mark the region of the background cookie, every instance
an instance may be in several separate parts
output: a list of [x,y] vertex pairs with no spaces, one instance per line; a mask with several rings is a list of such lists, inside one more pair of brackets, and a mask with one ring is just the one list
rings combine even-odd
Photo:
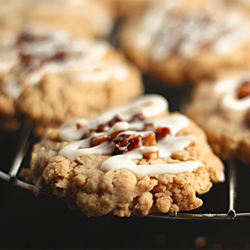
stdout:
[[212,152],[206,141],[206,137],[200,128],[184,116],[178,113],[163,115],[167,113],[167,102],[163,97],[156,95],[145,95],[126,106],[122,106],[102,114],[93,120],[79,119],[69,121],[61,128],[48,131],[47,137],[34,146],[31,162],[31,168],[36,195],[43,188],[66,201],[71,208],[81,209],[88,216],[98,216],[108,214],[114,214],[122,217],[134,214],[147,215],[153,211],[160,211],[166,213],[170,211],[191,210],[202,206],[202,200],[196,197],[196,193],[203,194],[209,191],[213,182],[223,181],[223,164]]
[[143,93],[143,87],[141,79],[141,75],[137,69],[126,61],[108,42],[99,40],[98,41],[82,39],[71,39],[70,34],[64,30],[60,30],[51,26],[39,23],[34,23],[16,37],[15,50],[11,45],[7,46],[7,53],[6,58],[2,55],[3,60],[10,60],[9,66],[3,75],[1,83],[2,87],[1,98],[3,103],[2,107],[3,111],[6,105],[11,106],[7,114],[11,119],[15,114],[15,109],[21,121],[31,121],[38,125],[41,125],[41,128],[57,124],[71,117],[82,116],[89,118],[108,108],[126,103],[136,97]]
[[115,7],[117,14],[117,18],[120,19],[130,18],[130,17],[135,15],[139,15],[147,8],[149,4],[151,4],[153,0],[139,0],[135,1],[131,0],[112,0],[113,3]]
[[249,111],[250,106],[249,101],[249,79],[250,75],[248,71],[230,71],[232,70],[220,72],[215,81],[203,81],[194,89],[191,96],[191,100],[184,109],[184,113],[188,116],[193,119],[203,128],[214,151],[217,154],[225,160],[233,158],[240,159],[249,164],[250,160],[249,156],[250,148]]
[[60,1],[54,0],[47,0],[41,1],[25,0],[21,2],[13,0],[8,1],[6,0],[2,0],[0,3],[1,10],[0,23],[1,30],[6,27],[12,30],[15,29],[19,29],[24,25],[31,22],[46,22],[50,24],[67,30],[77,37],[108,37],[111,33],[114,25],[115,17],[115,10],[112,4],[108,1],[104,1],[94,0],[90,1],[86,0],[72,1],[64,0]]
[[171,1],[154,1],[143,15],[125,23],[120,36],[120,45],[128,57],[146,73],[153,75],[167,84],[178,86],[183,86],[190,82],[195,83],[205,77],[212,77],[216,72],[218,68],[231,67],[245,67],[249,66],[249,57],[247,51],[249,51],[249,39],[247,30],[249,29],[249,13],[238,5],[232,5],[223,0],[219,1],[175,1],[175,4]]
[[71,1],[66,0],[62,1],[53,0],[55,1],[33,1],[30,6],[30,10],[26,18],[27,18],[28,22],[47,22],[51,24],[67,30],[71,32],[75,37],[81,37],[85,36],[90,37],[108,37],[111,33],[113,29],[115,18],[115,10],[112,5],[110,1],[95,0],[87,1],[89,0]]

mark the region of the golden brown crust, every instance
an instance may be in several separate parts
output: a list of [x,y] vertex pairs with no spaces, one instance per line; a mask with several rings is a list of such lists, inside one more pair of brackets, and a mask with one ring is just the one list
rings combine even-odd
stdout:
[[170,157],[163,159],[148,159],[134,160],[136,164],[153,164],[175,163],[192,160],[201,160],[205,167],[198,167],[192,172],[184,172],[176,174],[162,174],[155,176],[144,175],[141,179],[127,169],[122,169],[103,171],[100,167],[103,162],[111,156],[89,154],[80,156],[74,162],[57,153],[69,143],[60,141],[59,134],[60,129],[50,129],[46,138],[34,146],[31,162],[31,167],[36,195],[43,188],[66,201],[71,208],[80,209],[88,216],[98,216],[108,214],[112,214],[124,217],[128,217],[132,214],[138,214],[145,216],[154,211],[160,211],[166,213],[170,211],[192,210],[201,206],[203,202],[196,194],[203,194],[209,191],[213,182],[217,182],[221,180],[221,176],[223,172],[223,165],[217,156],[214,155],[206,141],[206,137],[203,131],[191,121],[189,125],[178,132],[177,136],[193,134],[197,138],[190,145],[174,153]]
[[[208,140],[215,153],[226,160],[234,157],[242,160],[247,163],[249,163],[250,139],[250,132],[245,123],[245,110],[239,111],[241,110],[221,109],[221,94],[215,92],[213,83],[216,81],[203,81],[194,89],[190,101],[184,109],[184,113],[189,117],[197,122],[207,134]],[[218,79],[223,76],[226,77],[234,76],[243,71],[222,71]]]
[[[231,69],[238,68],[246,68],[250,66],[249,54],[245,52],[250,50],[250,40],[244,32],[240,34],[241,30],[235,31],[236,28],[229,27],[220,20],[214,16],[219,12],[221,17],[226,12],[231,14],[221,19],[233,16],[237,19],[237,15],[242,17],[242,20],[237,27],[242,27],[248,24],[250,19],[249,13],[239,4],[232,4],[225,1],[217,1],[209,0],[207,1],[180,1],[180,6],[176,7],[173,12],[166,9],[165,14],[166,18],[159,19],[155,24],[154,28],[150,29],[149,23],[157,17],[160,16],[159,12],[165,8],[163,7],[157,11],[152,8],[150,13],[145,11],[143,15],[132,18],[124,23],[120,32],[120,46],[124,51],[128,58],[132,61],[145,73],[152,75],[163,83],[177,87],[184,87],[193,84],[197,84],[203,79],[214,79],[218,71],[227,68]],[[239,40],[231,44],[225,44],[219,48],[216,37],[210,40],[202,39],[204,37],[209,37],[214,25],[218,28],[218,37],[226,40],[226,36],[236,36],[232,39]],[[222,48],[228,47],[232,48],[224,53]],[[206,25],[206,17],[211,23]],[[155,5],[160,3],[160,1],[155,1]],[[148,7],[148,11],[154,4],[154,3]],[[182,30],[177,30],[180,25]],[[210,12],[204,11],[210,8]],[[198,18],[203,15],[203,19]],[[210,6],[206,9],[205,5]],[[163,2],[168,4],[168,1]],[[223,32],[226,33],[225,37]],[[190,40],[191,42],[185,43]],[[191,24],[192,22],[196,25]]]

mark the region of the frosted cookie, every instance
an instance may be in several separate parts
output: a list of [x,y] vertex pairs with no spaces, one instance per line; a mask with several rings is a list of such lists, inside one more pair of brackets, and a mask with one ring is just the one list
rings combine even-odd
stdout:
[[250,62],[248,54],[250,43],[250,38],[247,33],[250,25],[249,13],[239,6],[231,5],[224,1],[180,1],[155,1],[143,15],[125,23],[120,35],[120,45],[128,57],[146,73],[150,74],[158,78],[167,84],[171,84],[175,86],[183,86],[190,82],[195,83],[200,79],[206,77],[212,77],[219,68],[249,66]]
[[225,160],[233,158],[239,159],[247,163],[250,163],[250,112],[250,72],[246,71],[230,71],[221,72],[215,81],[203,81],[194,89],[191,96],[191,100],[184,109],[184,113],[189,117],[196,121],[204,130],[207,134],[208,140],[215,153]]
[[112,109],[91,120],[81,119],[70,120],[57,129],[50,129],[45,138],[34,146],[30,165],[36,194],[40,193],[43,189],[65,200],[71,208],[80,209],[88,216],[97,216],[111,214],[123,217],[138,214],[145,216],[154,211],[160,211],[166,213],[170,211],[192,210],[201,206],[203,202],[196,194],[203,194],[209,191],[214,182],[224,181],[223,165],[217,156],[213,154],[206,141],[205,135],[197,125],[186,117],[178,113],[169,113],[166,99],[157,95],[144,95],[130,104]]
[[12,118],[18,115],[21,121],[26,120],[31,121],[40,128],[42,133],[43,128],[56,125],[67,119],[72,117],[83,116],[87,118],[93,117],[102,111],[113,106],[126,103],[144,92],[140,72],[130,64],[107,42],[102,40],[72,39],[70,35],[67,31],[43,24],[39,23],[33,24],[17,35],[14,33],[8,43],[0,47],[1,52],[0,57],[0,112],[6,117]]

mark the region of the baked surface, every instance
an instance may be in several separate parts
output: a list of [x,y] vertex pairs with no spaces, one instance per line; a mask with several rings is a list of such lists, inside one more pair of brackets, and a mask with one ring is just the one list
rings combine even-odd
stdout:
[[1,31],[5,29],[16,29],[17,32],[23,26],[31,22],[47,22],[54,26],[65,29],[76,37],[105,37],[109,36],[113,29],[115,18],[115,10],[112,4],[108,1],[96,0],[89,1],[87,0],[73,1],[61,0],[63,1],[51,0],[38,1],[26,0],[20,2],[13,0],[2,0],[0,3],[0,23]]
[[18,33],[14,32],[9,34],[9,43],[4,42],[0,49],[2,52],[0,56],[0,62],[6,67],[1,67],[0,72],[0,111],[6,120],[11,120],[17,116],[21,121],[32,121],[37,127],[38,134],[42,134],[44,129],[48,126],[54,126],[71,117],[83,116],[87,118],[93,117],[102,111],[113,106],[126,103],[143,93],[143,86],[140,72],[131,64],[107,42],[103,40],[93,40],[84,38],[78,39],[72,37],[71,33],[47,23],[31,23]]
[[[108,214],[128,217],[132,214],[139,214],[145,216],[154,211],[160,211],[165,213],[170,211],[191,210],[202,206],[202,200],[196,194],[203,194],[209,191],[213,183],[223,181],[223,174],[224,168],[222,163],[207,144],[205,134],[195,123],[178,113],[168,113],[166,100],[162,97],[155,95],[146,95],[124,107],[109,111],[91,121],[85,119],[70,121],[61,128],[50,129],[44,139],[34,146],[31,162],[32,179],[35,185],[35,193],[39,194],[44,189],[66,201],[71,208],[82,210],[88,216],[98,216]],[[27,176],[27,171],[22,174]]]
[[196,121],[206,133],[209,141],[215,153],[224,159],[238,158],[249,164],[250,160],[249,156],[250,148],[250,136],[248,112],[250,107],[249,102],[249,94],[248,89],[249,71],[227,70],[219,73],[215,81],[203,81],[193,90],[190,101],[186,106],[183,111],[186,115]]
[[216,74],[218,70],[228,67],[233,68],[250,67],[250,62],[248,54],[250,43],[250,38],[247,36],[250,22],[249,12],[241,5],[222,0],[216,1],[211,0],[205,1],[185,1],[179,0],[174,2],[172,1],[154,1],[142,15],[129,20],[123,24],[120,34],[120,46],[125,52],[128,58],[141,68],[146,73],[152,75],[166,84],[181,87],[197,83],[202,79],[207,78],[212,79]]

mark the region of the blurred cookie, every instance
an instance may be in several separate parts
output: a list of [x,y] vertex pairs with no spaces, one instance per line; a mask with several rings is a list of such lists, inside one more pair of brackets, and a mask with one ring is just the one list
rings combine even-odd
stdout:
[[76,37],[82,37],[97,38],[108,37],[112,32],[115,20],[115,10],[113,6],[109,1],[95,0],[53,0],[45,0],[41,1],[25,0],[21,1],[11,0],[0,0],[0,28],[1,26],[0,34],[5,29],[15,30],[19,31],[22,27],[27,25],[27,23],[40,22],[48,23],[60,29],[64,29],[72,33],[70,34]]
[[115,10],[112,5],[109,1],[95,0],[65,0],[61,1],[55,0],[43,1],[33,1],[31,5],[31,10],[28,14],[26,18],[29,22],[47,22],[53,25],[67,30],[72,33],[76,37],[83,37],[83,36],[100,38],[101,37],[108,37],[111,33],[114,25],[115,17]]
[[147,8],[149,4],[153,2],[155,0],[135,0],[137,1],[131,0],[112,0],[113,3],[117,12],[117,18],[120,19],[126,19],[132,17],[130,16],[140,15]]
[[166,99],[157,95],[145,95],[127,105],[112,109],[91,120],[83,119],[70,120],[57,129],[50,129],[45,138],[34,146],[31,162],[31,169],[36,194],[40,193],[42,188],[66,201],[71,208],[80,209],[88,216],[97,216],[109,214],[128,217],[132,214],[139,214],[145,216],[154,211],[159,211],[164,213],[183,210],[192,210],[202,205],[202,200],[196,196],[196,193],[203,194],[209,191],[213,182],[224,181],[223,164],[207,144],[204,132],[193,122],[186,117],[178,113],[169,113]]
[[239,6],[229,4],[225,1],[221,0],[215,1],[179,1],[156,1],[152,3],[144,14],[124,23],[120,36],[120,45],[129,59],[141,68],[145,73],[150,74],[163,81],[162,82],[176,86],[184,86],[190,83],[196,83],[201,79],[205,77],[213,77],[218,68],[250,66],[250,62],[248,54],[250,43],[250,38],[248,32],[250,25],[249,13]]
[[207,135],[209,143],[210,143],[215,153],[225,160],[236,158],[250,164],[250,113],[250,71],[235,71],[229,70],[221,72],[214,81],[203,81],[194,89],[191,96],[191,100],[184,109],[184,113],[198,123],[203,128]]
[[37,23],[32,25],[19,34],[14,33],[9,40],[10,42],[1,47],[3,51],[0,56],[1,67],[0,68],[0,110],[6,119],[16,117],[16,110],[21,121],[30,120],[42,130],[48,126],[53,126],[71,117],[82,116],[89,118],[108,108],[112,107],[119,104],[123,104],[129,101],[143,93],[143,88],[140,72],[130,64],[107,42],[102,40],[72,39],[67,31],[53,27],[52,25]]

